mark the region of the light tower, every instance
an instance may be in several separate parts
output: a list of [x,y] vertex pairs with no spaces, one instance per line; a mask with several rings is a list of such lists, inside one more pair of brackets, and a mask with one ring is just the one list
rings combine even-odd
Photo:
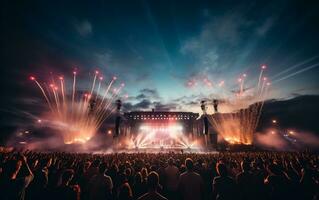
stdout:
[[208,146],[208,139],[209,135],[208,137],[209,131],[209,122],[207,114],[207,109],[206,102],[207,101],[203,100],[200,103],[201,109],[203,113],[201,118],[203,121],[203,132],[205,143],[206,149]]
[[117,115],[115,119],[115,126],[114,137],[118,137],[120,133],[120,129],[121,119],[120,111],[122,106],[122,102],[119,98],[115,103],[116,103],[116,113]]
[[214,99],[213,101],[213,105],[215,113],[218,113],[218,105],[219,103],[217,99]]
[[119,144],[120,127],[122,119],[120,112],[122,105],[122,101],[119,99],[115,101],[116,106],[116,110],[115,125],[115,130],[113,136],[113,147],[115,151],[117,151]]

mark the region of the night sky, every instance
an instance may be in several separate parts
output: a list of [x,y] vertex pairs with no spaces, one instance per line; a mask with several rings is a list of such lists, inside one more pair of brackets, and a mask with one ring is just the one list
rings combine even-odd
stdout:
[[[1,111],[3,120],[9,113],[18,115],[22,112],[36,114],[42,109],[43,99],[33,83],[28,78],[31,74],[42,80],[47,80],[51,73],[72,77],[73,68],[78,69],[83,86],[87,85],[85,81],[91,81],[93,72],[98,69],[109,79],[114,75],[126,84],[123,94],[128,94],[129,98],[124,103],[125,110],[138,110],[145,109],[194,111],[193,106],[199,109],[198,100],[207,96],[220,98],[220,92],[216,86],[220,81],[225,80],[225,90],[234,92],[237,88],[237,78],[245,72],[248,76],[247,87],[255,86],[261,65],[267,65],[266,74],[272,83],[269,99],[288,99],[302,95],[319,95],[319,89],[319,2],[313,1],[250,1],[132,1],[21,1],[5,1],[1,3]],[[212,83],[211,87],[203,83],[204,78]],[[196,84],[190,88],[189,81]]]

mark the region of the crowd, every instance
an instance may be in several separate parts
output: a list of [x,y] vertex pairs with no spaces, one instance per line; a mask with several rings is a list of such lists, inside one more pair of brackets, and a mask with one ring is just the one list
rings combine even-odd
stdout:
[[318,199],[319,187],[319,155],[310,153],[258,152],[201,154],[189,153],[162,153],[155,154],[145,153],[84,154],[59,152],[45,153],[28,151],[22,152],[12,152],[0,152],[0,198],[4,200],[15,199],[24,200],[43,199],[48,200],[52,199],[63,200],[98,200],[102,199],[121,200],[201,200],[216,199],[220,200],[269,199],[294,199],[303,200]]

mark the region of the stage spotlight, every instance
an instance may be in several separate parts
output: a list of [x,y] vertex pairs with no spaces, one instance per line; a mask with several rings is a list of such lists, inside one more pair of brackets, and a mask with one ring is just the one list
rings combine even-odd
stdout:
[[140,128],[140,130],[144,131],[149,130],[149,127],[144,125],[141,125]]
[[176,127],[177,132],[178,131],[182,131],[183,129],[183,127],[179,125],[179,126]]

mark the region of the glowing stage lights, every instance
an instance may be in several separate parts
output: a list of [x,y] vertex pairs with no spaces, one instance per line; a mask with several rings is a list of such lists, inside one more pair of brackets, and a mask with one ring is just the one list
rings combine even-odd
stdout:
[[142,125],[139,127],[140,131],[144,131],[157,132],[178,132],[183,130],[183,127],[180,125],[176,125],[160,126],[144,125]]

